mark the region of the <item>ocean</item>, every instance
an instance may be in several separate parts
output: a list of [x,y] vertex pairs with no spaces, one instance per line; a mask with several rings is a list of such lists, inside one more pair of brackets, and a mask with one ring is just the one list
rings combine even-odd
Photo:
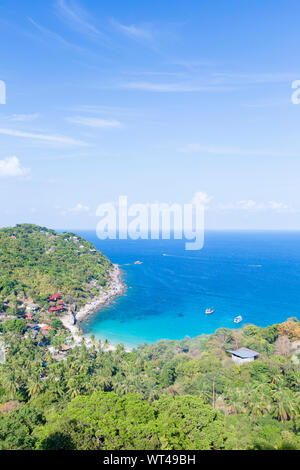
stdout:
[[[128,287],[126,293],[88,318],[81,326],[86,335],[94,335],[101,339],[107,339],[113,344],[122,343],[129,348],[145,342],[152,343],[162,339],[181,339],[187,336],[192,337],[205,333],[213,333],[218,327],[238,328],[247,324],[265,326],[284,321],[291,316],[300,316],[300,232],[248,232],[242,231],[206,232],[204,248],[199,251],[184,251],[184,240],[99,240],[93,231],[76,231],[83,237],[89,240],[113,262],[119,264],[123,272],[123,278]],[[232,319],[241,314],[244,320],[236,325]],[[213,307],[216,311],[211,315],[205,315],[205,308]],[[134,264],[138,260],[143,264]]]

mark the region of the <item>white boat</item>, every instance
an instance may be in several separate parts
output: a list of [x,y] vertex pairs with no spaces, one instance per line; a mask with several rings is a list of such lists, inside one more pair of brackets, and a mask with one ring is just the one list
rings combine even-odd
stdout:
[[213,309],[215,308],[208,308],[205,310],[205,314],[210,315],[208,314],[213,314],[215,310]]
[[242,320],[242,316],[240,315],[234,318],[234,323],[240,323]]

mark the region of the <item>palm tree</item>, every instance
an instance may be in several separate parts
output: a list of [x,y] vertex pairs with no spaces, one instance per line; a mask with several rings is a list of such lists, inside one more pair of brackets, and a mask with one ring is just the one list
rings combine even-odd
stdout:
[[67,385],[69,394],[72,399],[79,395],[81,395],[80,394],[82,390],[82,385],[80,380],[77,380],[73,377],[72,377],[68,380]]
[[96,339],[94,334],[92,334],[90,338],[93,345],[94,344],[95,344]]
[[271,383],[277,386],[278,387],[282,386],[284,381],[283,378],[282,373],[279,371],[275,372],[272,377]]
[[272,396],[273,400],[273,413],[278,420],[282,421],[286,421],[290,419],[294,419],[296,415],[297,411],[298,405],[295,400],[295,397],[292,391],[285,389],[283,390],[278,390],[274,392]]
[[4,388],[10,395],[11,400],[14,400],[14,395],[18,389],[19,388],[19,384],[16,377],[15,373],[13,371],[9,371],[9,372],[5,374],[2,381]]
[[166,390],[168,395],[169,393],[173,398],[177,395],[179,394],[177,389],[176,386],[177,385],[173,385],[169,386]]
[[30,397],[39,394],[42,388],[39,374],[33,374],[29,379],[27,385],[27,389]]
[[99,382],[99,386],[100,390],[105,391],[110,391],[112,389],[112,385],[110,379],[105,377],[101,377]]
[[237,414],[241,412],[245,412],[245,403],[248,399],[248,393],[243,390],[236,388],[232,388],[234,389],[229,389],[226,394],[226,401],[230,407],[232,415],[233,414]]
[[256,418],[264,415],[265,414],[266,406],[264,398],[264,395],[261,395],[257,392],[252,395],[248,405],[247,408],[250,415],[254,418]]
[[129,393],[130,391],[130,384],[126,382],[121,382],[123,383],[118,382],[114,388],[114,391],[120,395],[124,395]]

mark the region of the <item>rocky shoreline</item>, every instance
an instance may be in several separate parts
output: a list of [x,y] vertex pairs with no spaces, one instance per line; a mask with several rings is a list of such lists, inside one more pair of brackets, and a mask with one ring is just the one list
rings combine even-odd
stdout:
[[115,298],[123,294],[126,290],[126,286],[123,282],[122,277],[122,273],[118,264],[114,264],[111,273],[111,281],[109,287],[107,291],[103,291],[102,297],[94,297],[92,301],[88,303],[83,307],[74,315],[70,311],[60,318],[66,328],[70,330],[74,338],[75,344],[79,344],[83,338],[82,332],[79,326],[79,324],[87,318],[91,314],[95,312],[100,309],[100,307],[111,302]]

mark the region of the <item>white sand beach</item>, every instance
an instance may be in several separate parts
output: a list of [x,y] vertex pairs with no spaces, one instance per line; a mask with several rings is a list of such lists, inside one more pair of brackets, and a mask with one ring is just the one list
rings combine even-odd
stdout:
[[[96,297],[80,309],[76,314],[76,324],[74,324],[74,317],[70,310],[63,316],[60,318],[66,328],[70,329],[76,345],[80,344],[83,338],[88,346],[91,344],[91,340],[84,337],[82,331],[79,326],[80,322],[86,319],[86,317],[100,309],[100,307],[111,302],[114,298],[123,294],[126,290],[126,286],[122,280],[122,274],[119,265],[114,264],[110,274],[111,276],[111,281],[109,287],[100,297]],[[106,351],[115,349],[116,345],[108,345],[105,349]]]

